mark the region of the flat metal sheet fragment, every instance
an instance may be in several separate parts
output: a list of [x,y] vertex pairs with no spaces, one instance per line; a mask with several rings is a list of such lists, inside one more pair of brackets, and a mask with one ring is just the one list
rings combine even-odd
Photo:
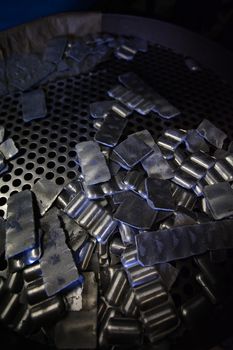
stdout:
[[205,186],[203,192],[209,209],[215,220],[219,220],[230,216],[233,215],[233,190],[228,182],[220,182],[222,183],[212,184],[214,185]]
[[0,151],[4,156],[6,160],[13,158],[18,152],[19,151],[14,142],[12,138],[8,138],[8,139],[1,143],[0,147]]
[[149,177],[157,178],[162,179],[169,179],[173,177],[174,175],[174,171],[169,164],[163,157],[162,153],[159,147],[155,144],[152,149],[153,150],[151,154],[145,159],[141,162],[144,169]]
[[176,141],[177,141],[181,142],[185,140],[186,136],[186,132],[185,130],[175,129],[167,129],[166,131],[165,129],[164,136],[165,136]]
[[40,88],[40,89],[29,91],[31,92],[24,92],[22,95],[22,107],[23,119],[26,123],[32,120],[43,118],[47,115],[47,110],[44,90]]
[[147,101],[142,101],[142,103],[146,103],[150,101],[150,105],[153,111],[159,114],[162,118],[169,119],[174,117],[180,114],[180,111],[166,100],[165,98],[156,92],[149,86],[136,74],[132,72],[128,72],[119,76],[119,81],[127,88],[132,90],[137,93],[141,94]]
[[11,89],[17,89],[23,91],[27,90],[39,83],[44,79],[48,77],[49,74],[53,73],[55,69],[55,65],[52,63],[43,61],[39,55],[33,54],[12,54],[7,61],[7,77],[9,82],[9,86]]
[[[45,232],[43,243],[44,252],[40,262],[45,289],[48,296],[54,295],[68,286],[79,279],[79,275],[70,250],[66,244],[65,239],[66,239],[64,231],[60,228],[55,225],[55,227],[51,227],[49,231]],[[59,223],[59,219],[57,218],[57,219]]]
[[122,104],[118,103],[114,103],[112,107],[112,109],[115,113],[124,118],[125,118],[133,112],[128,108],[126,107]]
[[148,205],[146,201],[137,195],[132,193],[126,196],[128,197],[121,203],[116,211],[113,215],[114,219],[133,227],[140,229],[149,229],[153,224],[156,218],[157,212],[150,207]]
[[151,178],[147,178],[145,181],[146,190],[147,196],[147,201],[149,205],[152,209],[160,210],[171,211],[175,210],[175,205],[173,197],[172,198],[171,186],[170,182],[168,180],[164,180]]
[[204,119],[197,128],[197,132],[211,144],[217,148],[221,149],[223,146],[224,141],[227,137],[226,133],[219,129],[207,119]]
[[88,185],[92,185],[110,180],[111,176],[110,172],[107,166],[105,158],[101,151],[99,146],[97,142],[91,141],[85,141],[76,145],[76,150],[78,158],[86,184]]
[[131,135],[125,140],[119,144],[115,147],[113,152],[117,154],[129,167],[133,167],[149,155],[152,151],[152,149],[140,139],[137,135],[133,134],[134,135]]
[[104,101],[100,101],[91,103],[90,106],[90,113],[93,118],[102,118],[106,117],[108,113],[111,109],[114,102],[113,100],[109,101],[105,100]]
[[215,163],[216,160],[214,158],[207,154],[203,152],[199,151],[200,152],[195,153],[190,156],[190,160],[195,163],[201,166],[206,169],[210,169]]
[[37,236],[34,219],[34,212],[33,207],[32,192],[28,190],[24,190],[26,191],[19,192],[10,197],[7,202],[8,206],[7,212],[6,235],[6,242],[5,253],[7,258],[11,258],[34,248],[37,244]]
[[71,249],[76,252],[86,241],[89,237],[87,232],[84,228],[77,224],[74,220],[69,217],[65,213],[61,213],[61,215],[59,215],[61,218],[64,225],[64,231],[67,233],[68,237],[68,244]]
[[208,222],[200,224],[181,226],[169,229],[141,233],[136,236],[136,242],[138,253],[138,259],[143,266],[150,266],[155,264],[167,262],[180,259],[187,258],[194,255],[198,255],[210,250],[225,249],[233,248],[233,239],[232,230],[233,220],[227,219],[225,220],[212,222]]
[[195,152],[202,151],[208,153],[209,151],[209,147],[203,138],[196,130],[189,130],[186,137],[185,142],[187,150],[192,153],[197,153]]
[[66,316],[55,325],[55,331],[54,336],[55,340],[55,344],[58,349],[96,349],[97,343],[97,302],[98,288],[97,284],[95,280],[95,276],[94,272],[83,272],[84,282],[82,296],[82,310],[76,311],[69,311]]
[[127,124],[127,119],[124,118],[120,116],[113,112],[110,112],[103,122],[100,128],[96,133],[96,134],[94,138],[96,142],[103,144],[110,147],[114,147],[118,142]]
[[32,189],[36,197],[40,212],[41,215],[43,216],[47,210],[51,207],[53,203],[62,190],[62,186],[58,185],[50,180],[48,180],[44,178],[41,179],[35,183]]
[[56,37],[51,39],[50,39],[47,44],[47,46],[44,51],[43,60],[49,62],[57,64],[60,62],[63,56],[67,43],[67,38],[61,37]]

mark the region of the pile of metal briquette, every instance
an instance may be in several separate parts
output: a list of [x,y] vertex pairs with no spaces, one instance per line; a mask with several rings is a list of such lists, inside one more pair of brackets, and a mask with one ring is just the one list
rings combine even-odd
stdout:
[[[108,100],[90,104],[90,117],[94,118],[94,125],[97,129],[94,140],[78,143],[76,149],[80,171],[76,179],[62,187],[42,177],[31,190],[22,191],[10,197],[7,204],[7,219],[0,222],[0,255],[7,260],[7,267],[0,275],[0,319],[13,330],[31,338],[54,344],[59,348],[91,349],[100,348],[142,348],[165,340],[172,340],[183,326],[183,319],[178,313],[171,296],[170,291],[179,273],[175,261],[210,251],[213,258],[220,259],[226,252],[226,248],[233,248],[232,228],[233,202],[233,163],[232,144],[223,148],[227,135],[206,119],[193,130],[167,129],[156,141],[148,129],[126,136],[128,118],[132,113],[169,119],[178,115],[180,111],[149,87],[135,73],[127,73],[119,76],[119,84],[108,91]],[[213,286],[203,273],[197,279],[211,302],[216,303]],[[5,161],[16,155],[17,150],[10,141],[0,149],[0,154]],[[37,92],[35,96],[41,112],[31,120],[41,117],[45,110],[43,97]],[[25,95],[22,102],[26,121],[33,112]],[[126,47],[122,58],[130,59],[133,50]]]

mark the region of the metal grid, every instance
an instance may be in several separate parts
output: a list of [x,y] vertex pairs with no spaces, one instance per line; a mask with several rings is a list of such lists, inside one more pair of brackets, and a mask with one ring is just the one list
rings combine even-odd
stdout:
[[[219,78],[211,71],[205,69],[195,72],[190,71],[185,65],[183,56],[163,47],[152,45],[147,53],[137,53],[133,61],[129,62],[113,58],[99,66],[94,72],[49,83],[44,86],[46,97],[48,113],[47,118],[27,123],[23,122],[20,100],[21,92],[11,96],[6,96],[0,99],[0,122],[6,129],[6,136],[12,137],[20,151],[16,159],[11,161],[10,171],[0,179],[0,216],[5,216],[6,203],[9,196],[23,189],[30,189],[36,180],[43,176],[59,184],[72,179],[76,176],[78,169],[75,161],[76,157],[75,146],[77,142],[92,139],[95,133],[93,126],[93,120],[89,115],[89,103],[106,99],[106,91],[116,83],[118,75],[131,70],[136,73],[157,91],[183,112],[180,116],[171,120],[162,120],[154,114],[143,116],[136,114],[130,116],[126,131],[127,135],[147,128],[156,138],[165,129],[169,127],[189,129],[196,127],[203,118],[207,118],[227,133],[229,138],[233,139],[233,120],[232,116],[233,108],[233,88]],[[181,272],[172,292],[176,305],[179,306],[197,292],[199,288],[195,280],[196,268],[191,259],[187,259],[183,262],[179,262],[182,266]]]

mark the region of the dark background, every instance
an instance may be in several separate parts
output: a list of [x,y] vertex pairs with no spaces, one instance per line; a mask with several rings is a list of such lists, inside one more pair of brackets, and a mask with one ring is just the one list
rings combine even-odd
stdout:
[[22,0],[9,0],[7,1],[0,1],[0,30],[2,30],[42,17],[57,13],[75,11],[99,11],[111,13],[116,13],[137,15],[154,18],[173,23],[199,33],[204,36],[208,37],[233,51],[233,0],[126,0],[122,1],[110,0]]

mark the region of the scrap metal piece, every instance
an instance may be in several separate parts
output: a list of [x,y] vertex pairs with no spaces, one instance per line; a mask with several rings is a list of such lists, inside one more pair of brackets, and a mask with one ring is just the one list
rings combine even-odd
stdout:
[[123,314],[124,315],[130,317],[135,317],[138,313],[138,308],[135,299],[135,293],[133,289],[129,289],[126,294],[123,301],[122,302],[121,307],[121,311]]
[[119,101],[128,107],[128,102],[136,96],[134,92],[130,90],[126,90],[126,91],[119,99]]
[[151,178],[147,178],[145,181],[145,184],[147,196],[147,201],[149,205],[152,209],[159,210],[171,211],[175,210],[175,204],[172,195],[170,182],[167,180],[163,180]]
[[188,156],[188,155],[187,151],[180,148],[177,148],[174,153],[174,159],[175,163],[179,166],[181,166],[184,161],[185,161]]
[[89,239],[88,241],[84,243],[83,247],[80,249],[79,254],[79,267],[81,271],[83,271],[87,270],[88,267],[96,246],[96,241],[93,239]]
[[136,109],[137,107],[138,106],[144,101],[144,97],[139,94],[134,94],[134,96],[130,99],[129,99],[127,103],[127,107],[131,109]]
[[144,267],[140,265],[136,265],[131,267],[130,267],[126,270],[128,279],[131,286],[134,287],[139,286],[146,283],[150,282],[159,278],[159,274],[157,269],[154,266]]
[[127,172],[127,173],[123,181],[127,188],[128,189],[133,191],[136,190],[141,183],[144,179],[145,178],[145,174],[141,171],[134,170]]
[[206,169],[210,169],[215,163],[215,159],[207,154],[201,151],[195,153],[190,156],[190,160],[195,163],[201,166]]
[[126,45],[122,45],[116,49],[115,52],[115,56],[118,58],[123,59],[129,61],[131,61],[134,57],[136,52],[137,51]]
[[97,132],[96,133],[94,138],[96,142],[103,144],[110,147],[114,147],[118,142],[127,124],[127,120],[124,118],[118,115],[112,111],[108,115],[103,122],[101,126]]
[[[186,208],[192,210],[197,200],[196,196],[190,191],[188,191],[174,184],[172,184],[172,188],[173,194],[174,199],[177,206],[185,207]],[[176,187],[173,187],[174,186]]]
[[4,322],[6,324],[12,323],[12,322],[20,307],[20,301],[19,303],[20,296],[19,294],[11,293],[6,293],[6,295],[1,299],[0,310],[0,321]]
[[30,310],[31,314],[30,316],[31,320],[36,327],[40,327],[43,325],[52,324],[64,315],[65,309],[65,305],[62,299],[63,298],[57,297],[59,296],[55,296],[40,302],[40,303],[33,306],[32,306]]
[[206,172],[205,168],[202,167],[197,164],[196,164],[189,160],[183,162],[180,167],[183,171],[195,178],[199,180],[204,177],[204,176]]
[[206,277],[202,274],[201,273],[196,275],[196,281],[199,283],[207,297],[208,297],[213,304],[216,304],[217,302],[217,295],[215,293],[214,288],[210,288],[213,286],[210,286],[210,285],[206,279]]
[[140,114],[145,115],[146,115],[153,110],[153,109],[155,105],[152,101],[146,99],[144,100],[136,106],[135,110]]
[[105,294],[105,298],[109,305],[114,306],[118,306],[120,305],[128,287],[128,283],[126,275],[124,271],[122,270],[116,270]]
[[217,160],[214,166],[214,168],[224,180],[225,181],[232,181],[233,179],[233,167],[228,161],[224,159],[219,159],[221,160]]
[[132,193],[133,194],[128,195],[126,199],[119,206],[113,216],[114,219],[131,226],[140,229],[149,229],[153,224],[156,218],[157,212],[148,206],[147,202],[143,199],[137,195]]
[[138,286],[133,289],[134,291],[135,299],[136,303],[140,309],[140,311],[144,311],[152,308],[163,303],[168,300],[168,295],[164,287],[159,279],[157,279],[144,284]]
[[120,238],[116,237],[117,238],[114,238],[111,242],[109,247],[110,253],[115,254],[113,255],[121,256],[121,255],[124,251],[126,248],[126,246],[125,246]]
[[134,135],[138,137],[146,144],[150,147],[152,148],[156,145],[155,141],[153,137],[149,131],[145,129],[145,130],[140,131],[136,132],[133,134],[130,135]]
[[27,251],[32,251],[36,247],[38,243],[38,239],[34,219],[34,214],[32,198],[32,192],[28,190],[24,190],[26,191],[19,192],[12,196],[8,200],[7,218],[6,235],[6,239],[5,254],[8,259],[16,256]]
[[125,118],[132,113],[132,110],[131,110],[119,103],[113,103],[112,107],[112,111],[114,112],[123,118]]
[[46,292],[48,296],[52,296],[62,290],[68,286],[72,283],[78,280],[79,276],[76,266],[71,253],[66,244],[64,231],[55,225],[49,230],[45,232],[43,243],[44,252],[40,262],[41,268]]
[[157,93],[153,93],[153,101],[155,105],[153,111],[159,114],[160,117],[165,119],[169,119],[173,118],[177,116],[181,113],[179,109],[174,106],[167,100],[164,97]]
[[174,176],[172,179],[173,182],[186,189],[191,189],[195,187],[197,180],[197,179],[181,170],[180,168],[179,170],[175,172]]
[[96,119],[93,124],[93,127],[97,130],[99,130],[101,127],[103,123],[103,120],[101,119]]
[[127,91],[127,89],[126,88],[119,84],[119,85],[114,86],[114,87],[107,91],[108,95],[113,98],[119,100]]
[[[201,224],[181,226],[170,229],[151,232],[143,232],[136,236],[136,243],[138,251],[138,259],[143,266],[150,266],[158,263],[181,259],[194,255],[199,255],[209,250],[224,249],[228,249],[233,247],[233,238],[231,233],[232,229],[233,220],[227,219],[229,220],[225,220],[214,222],[206,222]],[[171,251],[170,247],[174,247]]]
[[224,180],[223,178],[217,170],[213,167],[212,168],[208,170],[204,178],[204,180],[205,180],[207,184],[211,185],[221,182],[225,181]]
[[207,202],[207,204],[215,220],[219,220],[230,216],[233,215],[233,190],[228,182],[221,182],[223,183],[218,183],[213,185],[207,186],[204,187],[204,195]]
[[167,179],[171,179],[174,175],[174,171],[169,164],[163,157],[162,153],[159,147],[155,144],[152,149],[154,151],[145,159],[144,159],[141,163],[148,176],[152,178]]
[[98,184],[97,183],[108,181],[112,177],[107,166],[105,158],[101,151],[99,146],[96,142],[90,141],[85,141],[76,145],[76,150],[78,158],[85,180],[88,185]]
[[169,137],[170,138],[162,136],[158,138],[157,143],[161,148],[164,148],[170,151],[175,151],[180,144],[182,142],[179,140],[173,139]]
[[67,43],[67,38],[63,37],[56,37],[49,40],[43,54],[43,60],[49,62],[57,64],[60,62],[63,56]]
[[118,76],[119,81],[123,84],[126,88],[131,89],[140,93],[141,92],[145,93],[146,90],[149,90],[149,88],[142,79],[133,72],[128,72]]
[[171,151],[165,149],[161,149],[162,154],[165,160],[172,160],[174,157],[174,153]]
[[142,321],[145,327],[145,332],[151,342],[153,343],[165,337],[172,332],[177,328],[179,324],[179,320],[174,306],[171,302],[166,302],[153,308],[145,311],[141,313]]
[[14,54],[10,56],[7,60],[7,75],[9,87],[12,89],[15,89],[23,91],[29,90],[33,86],[34,86],[50,75],[49,74],[53,73],[56,67],[51,62],[47,62],[43,61],[41,57],[37,54],[31,54],[27,53],[23,54]]
[[104,198],[105,195],[102,189],[102,188],[101,184],[89,185],[86,184],[85,181],[82,181],[82,186],[85,193],[85,196],[89,199],[97,199]]
[[44,278],[40,277],[28,283],[26,287],[26,294],[27,300],[30,305],[36,304],[43,300],[47,299],[47,296],[43,279]]
[[180,112],[177,108],[172,105],[163,97],[157,93],[150,87],[140,78],[134,73],[132,72],[121,74],[118,78],[121,83],[129,89],[130,89],[140,94],[147,99],[150,99],[154,105],[153,110],[155,112],[159,114],[162,118],[169,119],[174,117],[179,114],[180,114]]
[[149,155],[152,151],[152,149],[146,144],[137,136],[137,135],[133,134],[129,136],[128,137],[128,138],[116,146],[113,151],[115,153],[131,168],[137,164]]
[[82,310],[83,304],[82,300],[83,288],[83,282],[81,279],[80,284],[79,284],[70,290],[67,290],[69,291],[65,293],[64,298],[66,305],[66,309],[68,312],[73,311],[78,311]]
[[108,344],[116,346],[121,346],[121,345],[125,346],[126,343],[128,347],[140,346],[142,343],[143,338],[142,335],[142,326],[139,320],[138,320],[131,318],[120,317],[118,318],[115,317],[110,319],[107,325],[106,330],[106,336]]
[[137,248],[136,250],[135,244],[134,246],[130,246],[125,249],[125,250],[122,254],[121,258],[121,262],[124,268],[127,269],[134,266],[138,265]]
[[65,186],[60,194],[57,199],[56,204],[58,208],[64,209],[68,204],[76,195],[78,193],[82,190],[81,185],[80,179],[79,178],[72,181]]
[[166,137],[174,140],[177,141],[181,142],[185,140],[186,136],[186,132],[185,130],[177,129],[167,129],[166,131],[165,129],[164,136]]
[[30,282],[40,277],[41,277],[42,273],[39,262],[36,262],[36,263],[30,266],[26,267],[23,271],[23,277],[26,282]]
[[201,295],[197,295],[190,299],[181,306],[181,315],[187,327],[192,329],[194,327],[198,324],[206,324],[205,323],[209,316],[211,311],[211,304],[207,298],[205,296]]
[[22,335],[26,336],[30,334],[33,330],[33,328],[30,322],[30,311],[28,307],[24,305],[23,305],[16,316],[15,320],[14,318],[13,327],[14,331]]
[[75,219],[76,222],[82,226],[98,241],[102,243],[106,243],[115,230],[117,226],[117,222],[113,220],[111,215],[109,214],[107,210],[100,205],[91,201],[85,197],[81,190],[69,203],[64,210],[68,216]]
[[85,243],[88,238],[88,234],[86,230],[75,222],[75,220],[71,219],[68,215],[61,213],[61,215],[59,215],[62,219],[62,221],[64,225],[63,227],[68,237],[68,241],[67,243],[71,250],[75,252],[77,252],[80,247]]
[[45,94],[42,88],[38,89],[27,92],[22,93],[22,110],[23,118],[24,122],[29,122],[32,120],[43,118],[47,115],[47,110],[46,105]]
[[55,326],[54,338],[56,347],[60,349],[95,349],[97,345],[97,303],[98,291],[97,284],[95,278],[95,274],[92,272],[84,272],[84,282],[82,294],[82,310],[76,311],[70,310],[64,318],[58,322]]
[[12,138],[8,138],[7,140],[3,141],[0,145],[0,154],[1,152],[4,156],[6,160],[8,160],[14,157],[18,152],[19,151],[17,147],[16,147],[14,142]]
[[47,178],[42,178],[33,185],[32,191],[35,194],[39,208],[41,216],[43,216],[46,212],[52,205],[60,193],[62,189],[62,186],[60,186],[54,183],[50,180],[45,179]]
[[93,118],[105,118],[110,110],[111,110],[112,106],[114,102],[111,100],[112,101],[103,100],[105,101],[100,101],[91,103],[90,106],[90,113]]
[[21,271],[16,272],[10,273],[10,274],[7,278],[5,283],[8,290],[13,293],[17,293],[21,292],[21,290],[23,286],[23,280]]
[[129,226],[124,224],[125,223],[119,223],[119,231],[121,238],[121,239],[125,246],[129,246],[130,245],[135,244],[135,240],[136,232],[133,228]]
[[204,119],[199,125],[197,128],[197,132],[211,144],[217,148],[221,149],[223,146],[224,141],[227,137],[227,136],[223,131],[219,129],[207,119]]
[[202,151],[208,153],[209,151],[209,147],[205,141],[196,130],[189,130],[188,132],[187,130],[187,135],[185,141],[186,147],[189,152],[193,153],[197,153],[198,151]]

